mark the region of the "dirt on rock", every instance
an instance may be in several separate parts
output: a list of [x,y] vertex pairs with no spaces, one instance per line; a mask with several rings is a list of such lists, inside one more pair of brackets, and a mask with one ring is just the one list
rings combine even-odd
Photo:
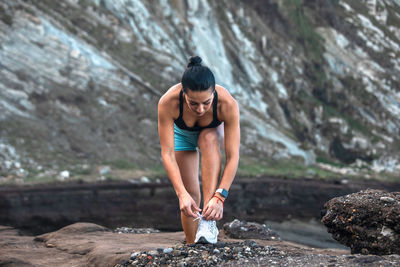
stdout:
[[352,253],[373,254],[379,255],[400,254],[400,192],[394,192],[390,193],[379,190],[368,189],[363,191],[335,198],[324,204],[327,211],[322,220],[334,238],[341,243],[351,248]]

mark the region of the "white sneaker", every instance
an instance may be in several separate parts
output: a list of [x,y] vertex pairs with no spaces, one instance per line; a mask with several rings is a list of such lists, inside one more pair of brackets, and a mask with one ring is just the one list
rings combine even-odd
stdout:
[[200,243],[205,244],[209,243],[213,244],[217,243],[217,238],[219,233],[218,229],[216,225],[216,221],[207,220],[203,220],[200,214],[198,214],[199,216],[199,223],[196,235],[195,242],[196,243]]

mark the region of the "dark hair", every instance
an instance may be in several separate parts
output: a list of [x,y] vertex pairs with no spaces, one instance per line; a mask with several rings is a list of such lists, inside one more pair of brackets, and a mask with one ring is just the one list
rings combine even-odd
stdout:
[[187,89],[194,91],[206,91],[211,87],[213,92],[215,89],[215,79],[213,74],[209,68],[201,65],[202,59],[198,56],[193,56],[195,57],[190,57],[189,62],[187,68],[183,74],[181,81],[183,91],[187,93]]

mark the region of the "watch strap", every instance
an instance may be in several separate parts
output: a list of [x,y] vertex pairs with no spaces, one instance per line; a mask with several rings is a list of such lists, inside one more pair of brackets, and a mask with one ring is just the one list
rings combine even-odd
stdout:
[[227,198],[229,193],[228,191],[222,188],[218,188],[216,191],[216,193],[222,194],[221,195],[225,198]]

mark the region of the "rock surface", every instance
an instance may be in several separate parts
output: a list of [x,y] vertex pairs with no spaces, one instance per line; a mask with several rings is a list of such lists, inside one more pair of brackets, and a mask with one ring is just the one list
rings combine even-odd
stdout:
[[161,1],[158,6],[144,0],[84,0],[43,1],[21,0],[1,0],[0,5],[0,159],[0,179],[46,175],[46,171],[36,170],[36,162],[45,168],[68,165],[74,167],[76,161],[86,160],[90,163],[125,159],[140,166],[152,167],[161,163],[157,132],[157,116],[155,109],[160,95],[179,81],[189,56],[199,54],[214,72],[218,83],[224,85],[238,100],[241,112],[242,156],[257,163],[264,158],[283,159],[290,158],[300,162],[314,163],[318,154],[319,162],[339,161],[345,164],[365,163],[374,170],[398,172],[400,168],[398,151],[400,122],[399,95],[400,3],[392,0],[373,1],[369,0],[305,1],[252,0],[242,1]]
[[[0,225],[10,225],[36,235],[53,231],[76,222],[94,222],[112,229],[122,226],[132,226],[145,228],[150,227],[167,231],[181,231],[180,225],[175,224],[179,219],[179,208],[176,195],[169,181],[164,179],[159,183],[143,183],[111,182],[89,183],[44,184],[33,186],[18,186],[0,187]],[[372,181],[351,180],[344,184],[336,180],[306,179],[284,179],[267,177],[251,178],[241,178],[237,177],[232,185],[230,195],[225,204],[224,215],[220,226],[237,218],[243,218],[249,221],[264,223],[266,219],[274,221],[280,221],[296,218],[301,220],[320,219],[320,210],[327,201],[335,197],[360,191],[371,187],[384,190],[393,190],[400,191],[400,183],[388,183]],[[155,217],[149,210],[157,211]]]
[[163,259],[173,266],[189,266],[189,262],[196,266],[202,266],[202,260],[206,257],[205,263],[217,264],[221,266],[236,266],[240,265],[251,266],[358,266],[398,266],[400,262],[400,255],[377,256],[349,255],[349,251],[334,249],[317,249],[283,241],[253,240],[241,240],[227,238],[223,231],[220,231],[219,242],[215,245],[183,245],[184,232],[143,234],[115,233],[105,227],[89,223],[76,223],[56,231],[35,237],[22,235],[15,229],[5,226],[0,226],[0,266],[97,266],[162,266]]
[[268,240],[281,240],[278,234],[274,232],[270,229],[264,224],[260,224],[252,222],[241,221],[236,218],[234,221],[224,224],[223,228],[226,235],[232,238],[243,239],[250,239],[254,238]]
[[105,227],[90,223],[76,223],[63,228],[57,231],[35,237],[31,236],[21,236],[16,229],[9,227],[2,226],[0,229],[0,245],[1,249],[0,258],[0,266],[79,266],[112,266],[130,258],[132,250],[153,250],[161,246],[165,247],[169,247],[182,242],[183,234],[179,232],[175,233],[139,234],[122,234],[114,233]]
[[370,189],[332,199],[324,205],[327,211],[322,220],[332,235],[334,239],[351,248],[352,253],[373,254],[381,255],[390,254],[400,254],[400,192],[387,193],[383,191]]

